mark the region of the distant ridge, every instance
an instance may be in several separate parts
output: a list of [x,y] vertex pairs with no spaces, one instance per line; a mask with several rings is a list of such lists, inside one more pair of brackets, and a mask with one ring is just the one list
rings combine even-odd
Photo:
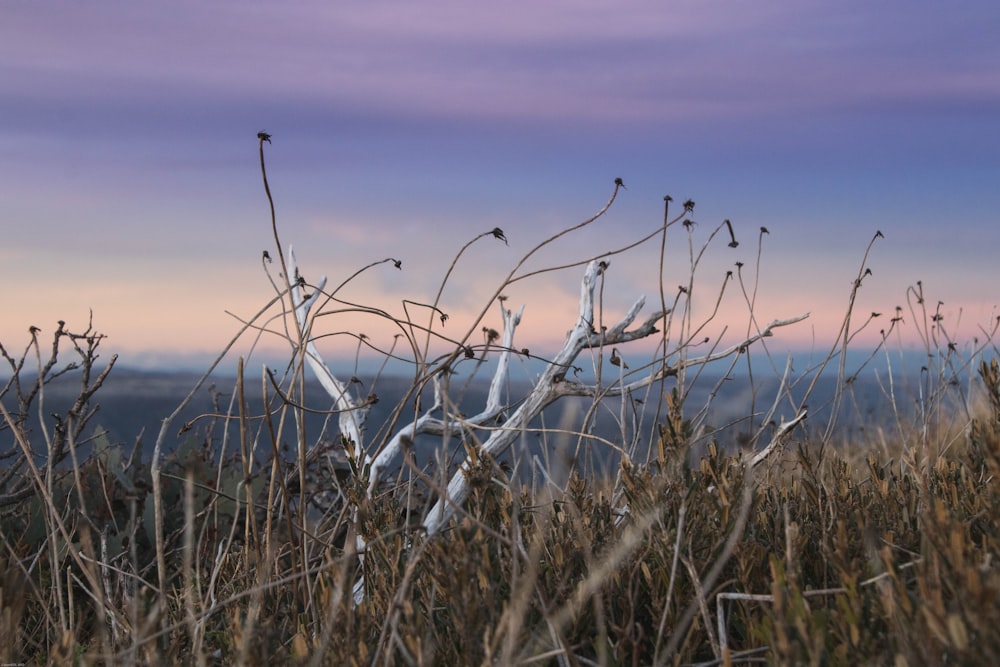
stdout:
[[[89,434],[97,425],[106,429],[112,442],[132,445],[141,433],[144,455],[147,460],[164,419],[173,412],[202,375],[191,371],[145,370],[116,366],[93,402],[100,408],[90,423]],[[736,440],[739,432],[749,432],[751,426],[745,419],[752,409],[759,413],[769,408],[778,385],[777,379],[770,377],[751,385],[746,377],[736,377],[723,381],[719,375],[704,373],[694,385],[685,403],[686,415],[692,415],[710,402],[707,423],[716,428],[730,426],[729,438]],[[211,377],[198,392],[192,402],[171,425],[165,445],[172,449],[181,440],[195,436],[203,439],[212,420],[209,416],[197,419],[191,431],[179,437],[178,432],[184,424],[204,415],[213,415],[213,390],[223,412],[228,410],[236,379],[228,374]],[[851,400],[845,402],[841,427],[847,431],[884,420],[890,407],[873,374],[865,373],[851,384]],[[412,382],[410,377],[389,376],[380,378],[374,388],[380,399],[367,421],[369,438],[373,439]],[[77,395],[79,375],[69,374],[46,386],[44,414],[64,413]],[[836,376],[830,373],[820,379],[810,401],[809,426],[823,427],[830,413],[824,411],[836,389]],[[262,394],[260,372],[254,377],[247,377],[245,391],[254,416],[262,414]],[[488,379],[474,381],[462,406],[465,413],[470,414],[483,404]],[[307,415],[307,434],[312,443],[328,428],[335,429],[336,416],[328,420],[323,415]],[[307,380],[307,404],[315,410],[328,410],[331,402],[317,382]],[[607,410],[596,428],[611,439],[618,433],[612,410]],[[644,406],[647,418],[642,436],[648,440],[655,412],[655,395]],[[558,423],[565,410],[574,409],[571,403],[557,404],[549,411],[548,425]],[[794,403],[786,397],[775,416],[779,419],[794,414]],[[512,398],[519,399],[528,388],[526,381],[512,383]],[[900,382],[898,407],[905,409],[912,407]],[[414,418],[411,406],[400,419],[397,428]],[[806,385],[803,381],[792,393],[796,401]],[[372,378],[361,378],[365,392],[370,391]],[[223,424],[216,418],[216,440]],[[455,391],[465,383],[456,380],[452,386]],[[30,428],[38,429],[37,417]],[[428,394],[423,405],[430,406]],[[4,403],[10,407],[8,396]]]

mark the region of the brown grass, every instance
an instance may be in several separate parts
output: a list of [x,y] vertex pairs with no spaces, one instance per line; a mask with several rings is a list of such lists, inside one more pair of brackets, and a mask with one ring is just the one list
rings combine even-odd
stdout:
[[[442,439],[463,464],[419,461],[411,443],[401,442],[403,462],[394,476],[374,474],[355,441],[306,443],[303,431],[291,427],[307,408],[302,389],[302,352],[315,337],[315,316],[282,328],[297,349],[291,375],[269,386],[264,406],[248,405],[241,365],[232,407],[218,407],[216,430],[181,426],[191,436],[174,452],[161,451],[162,433],[153,466],[92,428],[93,399],[115,361],[99,372],[99,333],[74,334],[60,322],[51,349],[42,350],[37,331],[21,356],[0,347],[12,376],[0,394],[0,662],[35,664],[571,665],[806,664],[1000,664],[1000,364],[990,357],[992,334],[961,359],[934,314],[923,312],[922,285],[912,304],[929,357],[915,411],[903,410],[901,388],[885,386],[892,412],[847,443],[834,415],[827,424],[799,425],[807,410],[791,393],[839,364],[836,406],[850,406],[853,379],[842,362],[859,326],[850,324],[854,298],[866,273],[860,268],[837,344],[819,365],[787,383],[770,410],[757,411],[738,426],[747,452],[731,452],[732,429],[710,429],[703,409],[684,403],[703,359],[693,354],[716,314],[696,323],[690,305],[698,262],[721,224],[698,253],[691,245],[691,279],[648,331],[662,343],[646,371],[660,373],[658,418],[650,454],[639,457],[623,418],[623,441],[612,444],[620,465],[599,475],[581,451],[565,477],[535,461],[494,455],[479,445],[499,420]],[[477,347],[468,342],[483,320],[472,323],[465,338],[446,339],[435,331],[433,318],[442,314],[438,292],[429,326],[401,318],[414,359],[414,386],[370,453],[386,446],[420,391],[457,361],[497,354],[499,334]],[[81,376],[79,399],[67,414],[45,417],[34,431],[29,417],[42,409],[46,384],[64,373]],[[294,317],[296,284],[274,285],[281,318]],[[610,378],[593,403],[632,400]],[[747,331],[759,330],[752,310],[756,288],[738,275],[750,311]],[[782,429],[775,409],[783,400],[799,417]],[[443,413],[458,419],[458,401],[445,394]],[[451,517],[439,527],[426,517],[444,507]],[[451,346],[449,354],[431,357],[432,340]],[[460,481],[466,497],[456,500],[445,488]],[[665,220],[660,232],[694,211],[688,201],[680,218]],[[290,431],[295,458],[281,456]],[[499,228],[476,237],[506,240]],[[745,349],[731,351],[733,368]],[[586,436],[587,422],[571,427]]]

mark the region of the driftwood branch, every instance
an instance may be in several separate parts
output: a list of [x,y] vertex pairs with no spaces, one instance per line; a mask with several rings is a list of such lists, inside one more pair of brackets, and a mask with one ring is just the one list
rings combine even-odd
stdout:
[[767,446],[753,455],[748,462],[749,468],[754,468],[764,461],[774,453],[782,450],[787,441],[792,430],[803,421],[805,420],[808,414],[807,408],[802,407],[793,419],[781,423],[778,427]]
[[502,390],[509,376],[509,364],[514,334],[523,314],[524,306],[516,313],[500,305],[504,328],[497,368],[492,378],[485,407],[481,412],[469,418],[457,419],[451,418],[443,419],[433,416],[436,411],[444,408],[439,378],[435,378],[435,401],[431,408],[413,422],[399,429],[375,458],[371,465],[369,476],[369,495],[373,494],[382,473],[396,459],[406,442],[412,441],[419,435],[445,435],[457,436],[471,427],[482,425],[494,420],[504,411],[505,405],[501,403]]
[[[595,290],[606,265],[595,260],[588,264],[582,277],[577,318],[561,349],[550,361],[532,389],[500,427],[493,427],[476,452],[463,460],[423,521],[425,534],[432,537],[443,528],[463,504],[469,493],[469,473],[482,454],[496,457],[506,451],[545,408],[566,396],[609,397],[636,391],[678,373],[681,368],[704,364],[741,353],[760,339],[772,335],[772,330],[804,320],[809,314],[772,322],[759,332],[721,351],[668,365],[661,359],[645,377],[610,387],[601,387],[567,378],[582,351],[620,345],[658,333],[657,325],[670,311],[656,311],[633,327],[645,303],[645,298],[638,298],[618,322],[599,331],[595,327]],[[523,307],[516,313],[499,305],[504,328],[496,366],[483,410],[468,419],[453,413],[448,401],[446,371],[440,369],[434,378],[435,400],[431,408],[393,434],[373,459],[366,452],[364,437],[364,424],[369,407],[352,395],[347,387],[329,370],[314,344],[309,313],[326,283],[325,275],[312,295],[305,297],[299,284],[292,284],[292,298],[302,340],[299,344],[302,356],[341,411],[340,426],[342,435],[353,443],[358,460],[368,465],[367,493],[374,494],[383,475],[409,443],[421,434],[457,437],[495,421],[508,407],[502,402],[502,390],[506,386],[515,333],[523,314]],[[782,424],[768,446],[752,458],[750,465],[754,466],[782,447],[792,429],[806,417],[804,408],[794,420]],[[354,597],[358,602],[363,598],[364,582],[362,578],[355,582]],[[289,271],[296,271],[295,253],[289,249]],[[364,552],[364,540],[357,534],[359,554]]]
[[[364,446],[364,428],[370,408],[370,404],[352,395],[347,385],[336,377],[324,361],[315,344],[311,332],[310,310],[322,294],[328,278],[323,274],[310,295],[305,295],[300,284],[295,281],[291,281],[291,295],[295,310],[295,314],[303,339],[299,344],[302,356],[324,389],[334,401],[339,413],[339,426],[342,437],[353,444],[353,452],[357,461],[367,464],[370,460]],[[289,247],[288,269],[291,276],[299,275],[294,249]]]
[[[569,332],[563,347],[551,361],[532,390],[501,428],[495,429],[482,445],[481,451],[494,457],[504,452],[545,408],[560,398],[574,393],[566,389],[573,384],[566,381],[566,371],[572,367],[579,354],[585,349],[634,339],[625,329],[632,322],[644,303],[643,298],[637,301],[622,320],[602,335],[594,329],[594,294],[598,277],[603,269],[597,261],[593,261],[586,268],[581,285],[579,312],[576,324]],[[444,498],[439,498],[422,523],[426,532],[430,537],[439,532],[465,500],[469,492],[467,473],[474,462],[467,457],[450,479]],[[651,326],[645,336],[656,330]]]

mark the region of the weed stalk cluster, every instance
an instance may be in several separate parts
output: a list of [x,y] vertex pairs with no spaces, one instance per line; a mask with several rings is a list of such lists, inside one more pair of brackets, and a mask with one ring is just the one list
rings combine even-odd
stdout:
[[[403,300],[398,310],[350,302],[344,287],[375,268],[403,269],[392,256],[369,264],[335,286],[305,279],[292,249],[282,245],[264,158],[268,134],[257,137],[275,247],[261,256],[274,296],[240,330],[173,414],[165,417],[147,462],[140,443],[113,443],[96,423],[96,396],[115,365],[98,354],[103,337],[90,326],[75,334],[61,321],[48,347],[35,327],[22,353],[0,348],[10,372],[0,395],[0,662],[38,664],[730,664],[760,660],[783,664],[1000,664],[1000,489],[1000,374],[992,327],[962,356],[938,309],[929,311],[921,284],[907,293],[910,317],[928,357],[911,394],[887,347],[904,321],[902,308],[881,333],[883,342],[857,369],[847,370],[848,347],[880,314],[858,319],[854,298],[869,275],[869,245],[848,297],[843,325],[823,359],[798,374],[769,355],[768,339],[807,314],[761,323],[756,312],[760,252],[767,230],[761,227],[753,272],[737,262],[713,293],[700,274],[704,256],[717,245],[740,246],[727,219],[697,242],[692,200],[673,213],[667,196],[662,222],[609,250],[538,269],[528,260],[606,215],[624,186],[620,179],[598,213],[540,242],[517,261],[458,334],[446,333],[446,288],[472,244],[509,241],[499,227],[477,234],[457,252],[432,300]],[[561,350],[548,356],[518,346],[515,336],[525,311],[508,309],[505,292],[515,284],[569,271],[581,272],[579,307]],[[289,346],[288,365],[261,373],[261,404],[251,402],[244,358],[239,359],[231,399],[200,419],[178,425],[178,417],[237,341],[280,337]],[[319,351],[337,316],[351,313],[387,321],[398,333],[386,347],[362,333],[340,333],[386,361],[374,380],[339,376]],[[614,262],[652,246],[659,291],[653,312],[640,319],[644,297],[617,315],[605,307]],[[722,369],[720,382],[747,381],[754,399],[744,419],[712,425],[711,403],[692,405],[692,388],[708,379],[708,365]],[[858,376],[882,354],[890,372],[875,376],[890,409],[879,424],[845,437],[841,417],[854,407]],[[408,388],[383,423],[369,424],[378,384],[390,362],[408,370]],[[62,376],[79,378],[78,399],[62,414],[47,410],[46,387]],[[674,291],[667,291],[667,242],[687,242],[687,277]],[[717,321],[724,298],[746,304],[746,327],[736,339]],[[751,351],[759,351],[779,389],[760,406]],[[836,375],[836,390],[825,406],[806,407],[823,373]],[[573,422],[550,426],[552,407],[571,400],[586,405]],[[482,378],[486,397],[475,404],[458,378]],[[538,369],[526,386],[510,381],[515,360]],[[329,425],[318,435],[306,431],[306,414],[325,413]],[[322,400],[307,391],[307,370],[326,392]],[[597,427],[599,414],[612,419],[613,437]]]

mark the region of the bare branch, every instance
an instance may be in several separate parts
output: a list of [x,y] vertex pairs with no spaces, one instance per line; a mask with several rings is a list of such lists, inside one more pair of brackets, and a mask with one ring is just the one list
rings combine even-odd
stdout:
[[[565,381],[566,369],[571,368],[577,357],[584,348],[600,346],[597,340],[598,335],[594,328],[594,294],[600,269],[598,262],[592,261],[587,267],[581,282],[580,302],[577,323],[569,333],[562,349],[557,353],[532,390],[503,426],[494,430],[481,447],[482,452],[495,457],[508,448],[540,413],[546,407],[562,396],[572,395],[575,383]],[[425,519],[423,525],[427,535],[435,535],[455,513],[455,506],[463,503],[469,492],[466,474],[473,463],[467,458],[452,476],[447,487],[447,498],[439,498]],[[640,298],[623,320],[610,329],[618,332],[613,338],[616,342],[628,337],[624,330],[634,318],[643,302]],[[606,335],[603,344],[610,343]]]
[[[371,460],[364,448],[363,430],[371,406],[351,394],[348,387],[336,377],[323,360],[315,344],[311,331],[310,310],[322,293],[327,281],[325,274],[320,279],[311,295],[305,296],[299,284],[291,284],[291,295],[299,330],[303,332],[304,340],[300,342],[303,352],[303,357],[324,389],[334,401],[340,413],[339,418],[340,432],[345,439],[353,444],[354,454],[357,460],[368,464]],[[289,247],[288,267],[297,276],[298,270],[294,248]]]
[[759,451],[751,457],[748,464],[750,468],[754,468],[768,458],[771,454],[782,450],[786,442],[791,431],[807,417],[808,413],[808,409],[803,407],[793,419],[782,423],[778,426],[777,430],[768,445],[763,449]]
[[501,393],[509,375],[509,362],[515,330],[523,314],[524,306],[515,314],[510,310],[503,308],[502,303],[500,307],[504,325],[504,331],[498,365],[491,382],[485,408],[475,416],[466,419],[445,421],[432,416],[435,410],[441,408],[443,402],[440,392],[439,378],[435,378],[435,404],[416,420],[397,431],[371,464],[368,487],[369,495],[373,494],[382,472],[395,460],[405,443],[423,434],[440,435],[447,434],[457,436],[470,427],[484,424],[495,419],[503,410],[505,406],[501,404]]

